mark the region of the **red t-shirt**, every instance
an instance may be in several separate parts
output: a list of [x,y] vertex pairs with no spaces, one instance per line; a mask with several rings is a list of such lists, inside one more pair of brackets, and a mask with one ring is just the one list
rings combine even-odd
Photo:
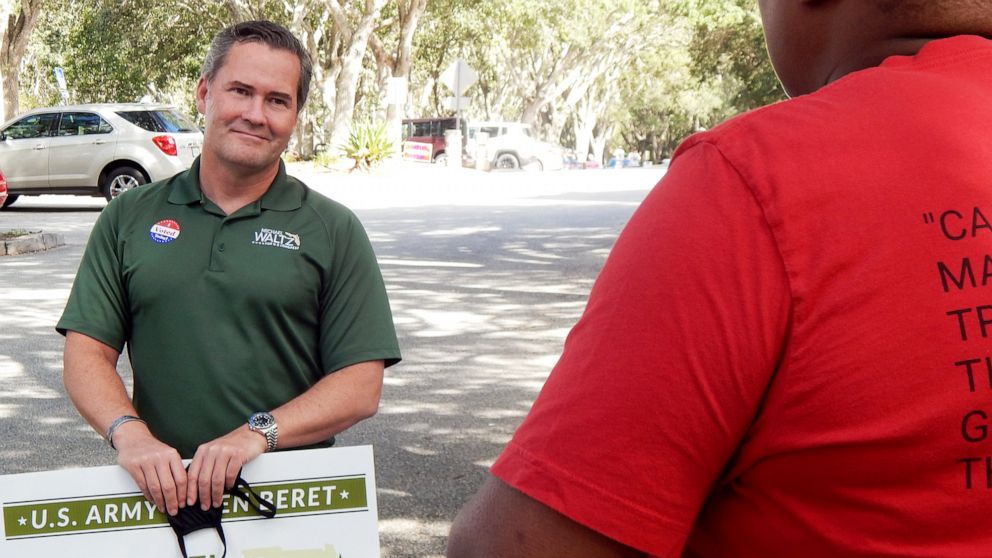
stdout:
[[677,151],[669,171],[625,228],[592,291],[586,312],[567,338],[564,353],[531,411],[491,471],[503,481],[578,522],[626,544],[657,556],[992,556],[992,316],[992,190],[992,40],[963,36],[928,43],[915,57],[890,57],[879,67],[850,74],[815,93],[754,111],[687,140]]

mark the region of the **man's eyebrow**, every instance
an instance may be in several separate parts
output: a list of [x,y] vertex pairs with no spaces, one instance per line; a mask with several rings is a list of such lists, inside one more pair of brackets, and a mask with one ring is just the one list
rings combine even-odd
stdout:
[[[227,83],[227,87],[239,87],[251,91],[256,91],[256,87],[250,84],[242,82],[238,80],[232,80]],[[292,94],[279,91],[270,91],[267,96],[283,99],[287,101],[292,101],[293,98]]]
[[228,87],[239,87],[245,89],[254,91],[255,87],[249,84],[236,80],[232,80],[224,84]]

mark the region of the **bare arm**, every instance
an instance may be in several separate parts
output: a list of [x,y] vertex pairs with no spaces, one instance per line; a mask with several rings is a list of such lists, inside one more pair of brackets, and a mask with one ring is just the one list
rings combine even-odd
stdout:
[[[383,381],[384,362],[380,360],[364,362],[345,367],[324,377],[304,393],[272,411],[278,426],[278,448],[298,447],[324,441],[377,412]],[[201,507],[218,506],[222,501],[224,487],[232,485],[241,467],[266,451],[265,437],[251,430],[244,424],[224,436],[201,445],[197,450],[189,469],[189,478],[187,488],[187,504],[191,505],[199,499]]]
[[[115,366],[119,358],[118,351],[90,337],[70,330],[66,335],[63,382],[68,395],[82,416],[101,436],[118,416],[137,415]],[[182,497],[186,492],[186,475],[178,451],[157,440],[142,422],[133,421],[122,424],[115,432],[113,441],[118,451],[118,462],[132,477],[147,499],[155,503],[159,510],[174,515],[185,502]]]
[[491,475],[477,493],[462,509],[456,518],[449,537],[447,551],[448,558],[465,558],[501,556],[512,556],[522,558],[551,558],[565,556],[572,558],[623,558],[644,557],[643,553],[621,544],[579,524],[509,486]]

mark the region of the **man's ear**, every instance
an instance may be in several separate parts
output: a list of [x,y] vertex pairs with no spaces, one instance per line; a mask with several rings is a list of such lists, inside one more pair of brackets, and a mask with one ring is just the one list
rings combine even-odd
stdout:
[[205,76],[201,76],[197,82],[195,98],[196,98],[196,106],[199,113],[205,115],[206,97],[208,94],[209,82]]

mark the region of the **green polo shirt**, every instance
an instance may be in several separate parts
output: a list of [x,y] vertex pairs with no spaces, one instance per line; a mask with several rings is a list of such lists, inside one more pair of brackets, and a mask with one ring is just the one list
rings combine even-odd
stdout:
[[382,277],[365,231],[353,212],[286,175],[282,162],[274,183],[260,199],[228,216],[200,192],[198,159],[190,170],[164,181],[135,189],[109,203],[95,224],[57,331],[78,331],[120,351],[126,344],[134,375],[134,406],[156,436],[189,458],[200,444],[225,434],[243,423],[251,412],[273,409],[307,390],[326,374],[363,361],[384,359],[387,366],[399,361],[400,353]]

